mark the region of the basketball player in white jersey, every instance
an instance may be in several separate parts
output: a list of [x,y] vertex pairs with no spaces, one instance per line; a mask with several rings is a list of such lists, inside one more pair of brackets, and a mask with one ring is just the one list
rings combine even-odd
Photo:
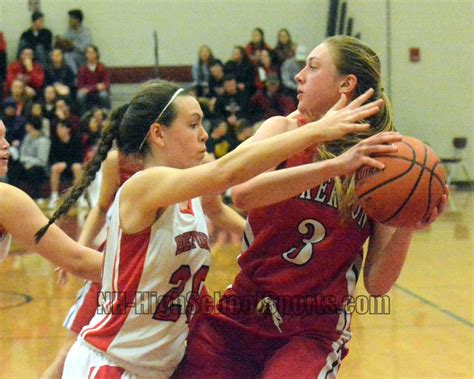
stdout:
[[[94,250],[82,246],[66,235],[59,227],[55,226],[48,232],[40,243],[35,244],[34,237],[36,230],[45,223],[47,219],[31,198],[20,189],[4,183],[0,183],[0,262],[5,259],[8,253],[12,237],[28,250],[36,251],[46,259],[76,275],[91,280],[100,280],[101,275],[102,255]],[[6,129],[4,123],[0,119],[0,177],[5,177],[8,170],[9,144],[6,138]]]
[[[116,192],[125,181],[135,173],[143,169],[143,162],[135,157],[125,157],[114,148],[108,154],[101,167],[102,177],[97,202],[88,215],[77,241],[82,245],[94,248],[104,244],[106,236],[106,223],[107,213],[114,199]],[[83,286],[79,291],[75,302],[69,311],[63,325],[69,331],[67,340],[58,352],[55,359],[41,377],[43,379],[52,379],[61,378],[65,361],[67,354],[83,327],[88,325],[94,315],[98,305],[98,295],[101,289],[100,283],[94,283],[86,280]],[[223,203],[220,195],[208,195],[202,197],[201,201],[206,211],[206,215],[212,223],[223,230],[242,235],[245,227],[245,219],[234,210]],[[59,280],[61,284],[67,281],[67,273],[61,270]],[[212,158],[209,154],[205,161],[210,162]]]
[[[243,145],[216,161],[202,164],[206,151],[205,143],[208,136],[202,125],[203,113],[196,99],[174,85],[163,83],[150,85],[139,91],[128,105],[123,106],[115,111],[123,115],[105,131],[89,168],[83,176],[83,181],[74,188],[50,220],[49,225],[67,210],[92,180],[115,140],[121,153],[138,155],[143,158],[145,169],[134,175],[121,186],[112,205],[105,251],[101,298],[95,315],[87,327],[83,328],[77,341],[68,353],[62,378],[138,378],[143,377],[166,378],[171,376],[183,356],[191,319],[196,312],[202,312],[200,299],[203,286],[210,264],[209,243],[203,209],[199,196],[218,193],[258,174],[315,143],[338,138],[348,133],[366,131],[369,125],[356,123],[377,112],[383,101],[363,105],[373,93],[369,90],[347,106],[344,96],[326,116],[316,123],[309,123],[293,131],[259,142]],[[372,139],[357,159],[381,169],[384,165],[369,157],[372,153],[392,151],[396,148],[387,144],[399,139],[397,133],[388,133]],[[36,234],[39,239],[47,229],[46,225]]]

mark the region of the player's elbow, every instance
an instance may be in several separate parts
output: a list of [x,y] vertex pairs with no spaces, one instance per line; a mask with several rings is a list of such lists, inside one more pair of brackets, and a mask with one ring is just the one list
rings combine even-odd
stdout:
[[[90,280],[94,282],[101,282],[101,267],[100,262],[95,263],[95,258],[93,262],[89,259],[90,255],[85,252],[78,252],[74,254],[74,256],[69,262],[68,267],[65,267],[66,270],[72,274],[83,279]],[[99,258],[102,259],[102,256]]]
[[232,202],[234,206],[238,208],[246,211],[250,208],[248,192],[246,189],[244,184],[233,187],[231,191]]
[[370,296],[375,297],[381,297],[385,295],[389,292],[391,287],[389,288],[383,288],[372,286],[365,285],[365,287]]
[[386,295],[391,289],[394,283],[389,282],[382,279],[383,280],[376,280],[375,278],[365,277],[364,280],[364,286],[369,295],[375,297],[380,297]]

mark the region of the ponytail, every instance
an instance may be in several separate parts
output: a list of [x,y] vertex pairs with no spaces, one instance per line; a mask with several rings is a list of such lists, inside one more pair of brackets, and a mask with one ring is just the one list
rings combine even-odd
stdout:
[[128,107],[128,103],[115,109],[110,116],[110,123],[103,131],[94,155],[87,165],[84,173],[79,183],[74,186],[69,190],[52,216],[46,225],[39,229],[35,235],[35,241],[38,243],[53,223],[63,215],[67,213],[84,191],[94,179],[113,144],[118,135],[119,126]]

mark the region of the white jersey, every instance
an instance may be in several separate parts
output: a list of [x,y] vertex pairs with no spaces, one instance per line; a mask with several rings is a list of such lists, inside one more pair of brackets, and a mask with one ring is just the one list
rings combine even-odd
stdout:
[[11,243],[11,235],[8,233],[3,233],[5,234],[0,233],[0,263],[6,258],[9,252]]
[[189,200],[188,209],[182,211],[178,204],[169,206],[152,226],[137,234],[127,235],[122,232],[119,223],[119,214],[120,188],[111,207],[111,217],[105,251],[102,286],[102,291],[99,297],[99,307],[89,325],[83,328],[79,337],[91,346],[100,351],[126,369],[139,374],[141,369],[174,370],[183,357],[190,319],[196,310],[196,304],[209,268],[210,258],[208,233],[200,199]]

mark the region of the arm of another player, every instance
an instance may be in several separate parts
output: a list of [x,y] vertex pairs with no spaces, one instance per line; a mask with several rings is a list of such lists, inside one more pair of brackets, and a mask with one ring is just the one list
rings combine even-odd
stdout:
[[[240,214],[230,207],[223,203],[221,194],[210,194],[202,196],[201,201],[204,213],[205,213],[212,223],[227,231],[241,235],[243,234],[245,226],[245,219]],[[216,160],[213,156],[207,153],[202,163],[206,163]]]
[[[270,205],[293,197],[328,180],[332,177],[346,175],[352,173],[363,164],[383,169],[383,165],[369,156],[372,154],[396,151],[395,147],[391,145],[402,138],[400,134],[395,132],[387,132],[375,135],[364,140],[336,158],[274,171],[268,171],[255,177],[248,181],[233,188],[233,201],[236,207],[249,211],[254,208]],[[254,138],[266,138],[261,136],[272,132],[270,123],[267,127],[263,124],[261,128],[266,127],[259,136],[255,135]]]
[[77,276],[97,282],[101,282],[101,272],[103,256],[99,252],[82,246],[68,236],[56,225],[52,225],[42,240],[37,245],[34,241],[34,236],[37,230],[46,224],[48,220],[30,197],[18,188],[5,184],[0,184],[0,225],[17,241],[25,248],[37,252],[50,261]]
[[210,195],[202,197],[202,204],[204,212],[212,222],[214,224],[227,231],[241,235],[243,234],[245,226],[245,219],[240,214],[230,207],[223,203],[220,195]]
[[[222,192],[226,189],[251,178],[274,166],[300,151],[314,144],[343,136],[348,133],[365,131],[369,128],[369,124],[359,124],[358,121],[366,118],[378,112],[381,101],[377,101],[362,105],[372,94],[374,90],[369,90],[346,106],[346,99],[343,94],[340,100],[324,118],[313,123],[309,123],[299,128],[254,143],[241,145],[218,160],[190,168],[179,170],[170,167],[158,166],[146,169],[125,183],[121,197],[120,214],[122,230],[128,234],[136,233],[151,225],[156,219],[156,213],[161,208],[207,194]],[[148,137],[160,144],[161,133],[153,133]],[[285,117],[274,117],[275,122],[287,123]]]
[[429,221],[423,224],[419,223],[415,228],[396,228],[376,223],[374,226],[374,231],[370,239],[364,266],[364,284],[367,291],[373,296],[381,296],[385,294],[392,288],[399,276],[404,265],[413,234],[417,231],[425,229],[430,225],[445,211],[447,203],[448,194],[447,189],[438,207],[434,208],[430,217]]
[[102,166],[102,179],[98,203],[93,207],[88,215],[78,240],[79,243],[85,246],[91,247],[94,239],[97,235],[105,223],[107,212],[114,199],[115,194],[119,186],[118,150],[113,150],[108,155]]

